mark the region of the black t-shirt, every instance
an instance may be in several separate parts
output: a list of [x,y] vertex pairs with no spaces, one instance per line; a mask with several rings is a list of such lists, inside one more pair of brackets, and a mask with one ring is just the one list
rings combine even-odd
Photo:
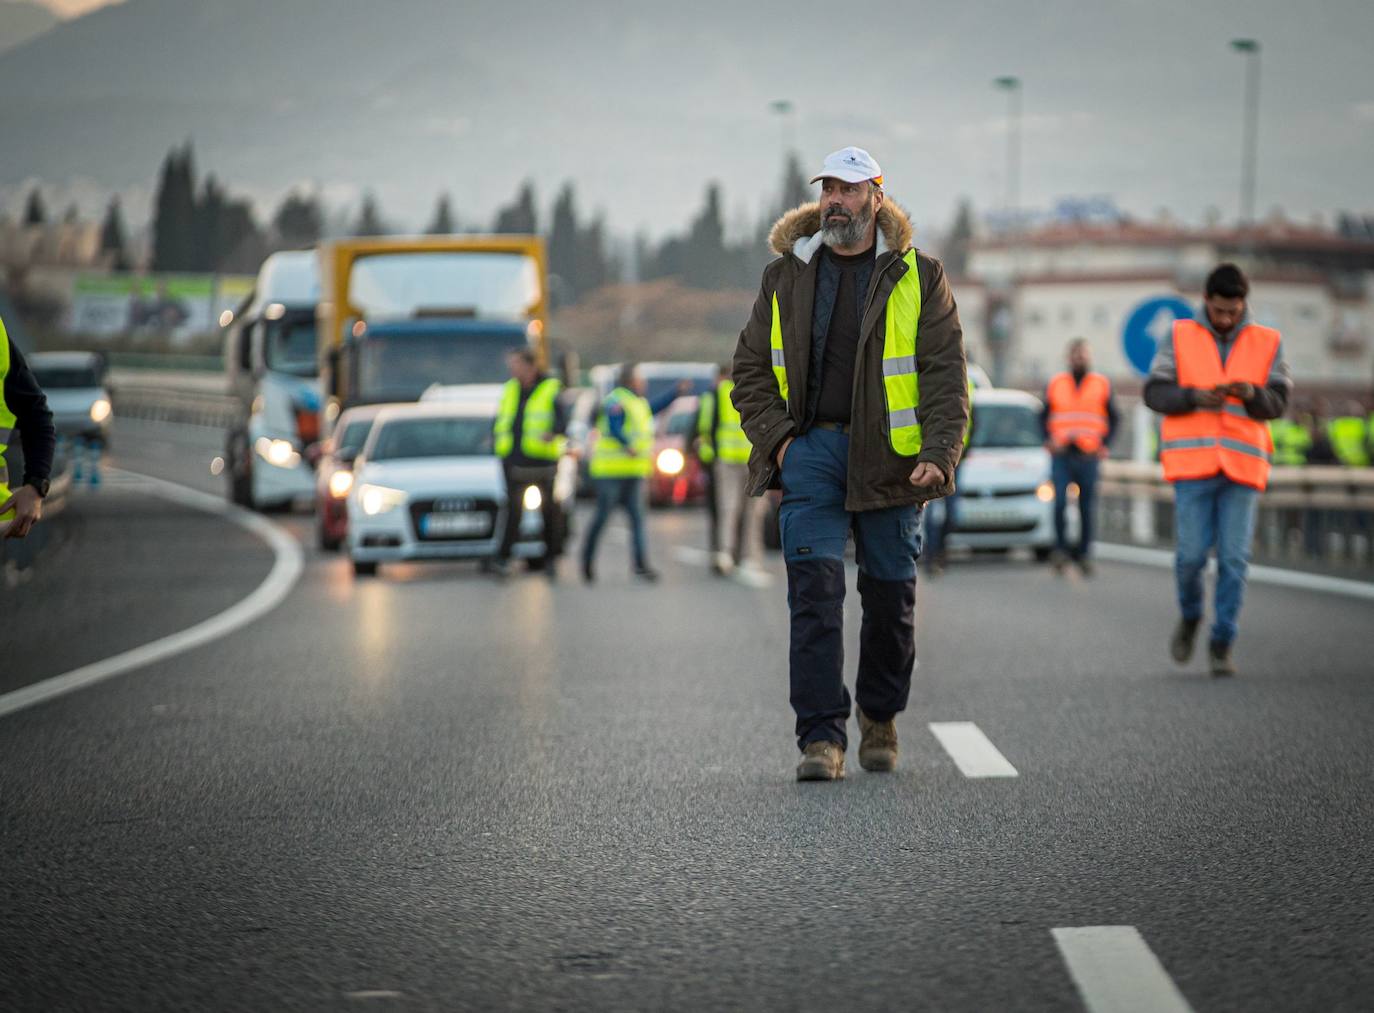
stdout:
[[825,341],[818,401],[814,418],[819,422],[849,423],[851,419],[853,387],[862,316],[868,281],[872,276],[875,248],[853,256],[838,255],[828,248],[822,248],[827,262],[820,265],[821,270],[835,270],[838,275],[838,285]]

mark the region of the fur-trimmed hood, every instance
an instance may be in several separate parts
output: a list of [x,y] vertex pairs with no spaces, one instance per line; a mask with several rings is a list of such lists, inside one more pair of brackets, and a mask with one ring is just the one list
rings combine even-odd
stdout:
[[[785,213],[772,227],[768,241],[773,252],[781,257],[791,252],[806,264],[821,246],[821,219],[819,202],[810,202]],[[890,200],[885,200],[877,215],[877,256],[892,250],[902,255],[911,244],[913,233],[911,222],[905,212]]]

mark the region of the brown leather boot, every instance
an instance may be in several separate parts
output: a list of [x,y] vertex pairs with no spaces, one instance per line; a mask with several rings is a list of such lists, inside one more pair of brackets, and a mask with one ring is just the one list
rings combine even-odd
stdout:
[[804,749],[802,758],[797,767],[796,776],[798,781],[826,781],[843,779],[845,763],[844,752],[836,741],[823,740],[810,742]]
[[884,772],[894,770],[897,762],[898,750],[898,742],[895,721],[878,722],[871,719],[859,709],[858,718],[862,737],[859,749],[859,761],[862,768],[872,772]]

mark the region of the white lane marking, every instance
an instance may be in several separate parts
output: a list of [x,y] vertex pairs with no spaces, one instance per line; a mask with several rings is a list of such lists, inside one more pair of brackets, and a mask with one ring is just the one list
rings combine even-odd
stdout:
[[[1253,565],[1248,568],[1248,579],[1253,582],[1291,588],[1329,593],[1358,598],[1374,600],[1374,583],[1322,575],[1268,566]],[[1092,551],[1102,559],[1173,569],[1175,557],[1173,551],[1113,543],[1097,542]],[[1215,566],[1214,561],[1209,564],[1209,568]]]
[[1191,1007],[1140,934],[1132,925],[1053,928],[1052,934],[1077,988],[1089,1013],[1191,1013]]
[[259,516],[206,493],[147,476],[121,471],[121,475],[141,479],[150,492],[171,502],[220,515],[262,539],[274,553],[274,563],[267,577],[250,595],[224,611],[186,629],[122,653],[4,694],[0,694],[0,717],[193,649],[226,635],[270,612],[285,598],[303,571],[304,555],[299,543],[287,531]]
[[974,722],[934,722],[929,724],[929,728],[965,776],[971,778],[1018,777],[1018,772],[992,743]]

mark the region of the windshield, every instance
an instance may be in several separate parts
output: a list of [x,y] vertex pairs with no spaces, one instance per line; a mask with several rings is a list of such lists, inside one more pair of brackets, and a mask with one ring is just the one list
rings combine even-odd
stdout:
[[378,432],[371,456],[372,461],[463,456],[488,456],[493,454],[492,419],[483,417],[452,417],[397,420],[386,422]]
[[100,381],[93,369],[82,367],[35,367],[32,371],[40,387],[46,390],[89,388],[99,387]]
[[355,454],[359,451],[365,442],[372,428],[373,423],[372,419],[353,421],[344,428],[337,441],[337,452],[351,452]]
[[692,435],[696,433],[698,414],[696,410],[691,411],[681,411],[673,413],[668,420],[667,429],[667,435]]
[[410,318],[425,313],[522,321],[530,317],[540,300],[539,272],[535,260],[522,254],[504,253],[451,252],[372,255],[359,258],[352,268],[348,299],[367,319]]
[[418,400],[421,394],[433,384],[502,383],[508,378],[506,354],[513,342],[509,333],[484,334],[478,333],[445,334],[432,332],[420,334],[394,334],[365,339],[357,347],[357,376],[355,393],[359,399],[372,402]]
[[691,390],[684,393],[699,395],[710,391],[714,385],[712,378],[695,376],[654,376],[645,378],[646,388],[645,396],[651,403],[655,403],[670,391],[675,390],[682,379],[689,379],[692,385]]
[[1025,448],[1041,446],[1045,439],[1041,428],[1039,412],[1029,405],[977,404],[974,408],[974,419],[971,446],[975,448]]
[[269,321],[265,323],[265,356],[267,368],[301,377],[315,377],[317,373],[317,353],[315,320],[313,316]]

